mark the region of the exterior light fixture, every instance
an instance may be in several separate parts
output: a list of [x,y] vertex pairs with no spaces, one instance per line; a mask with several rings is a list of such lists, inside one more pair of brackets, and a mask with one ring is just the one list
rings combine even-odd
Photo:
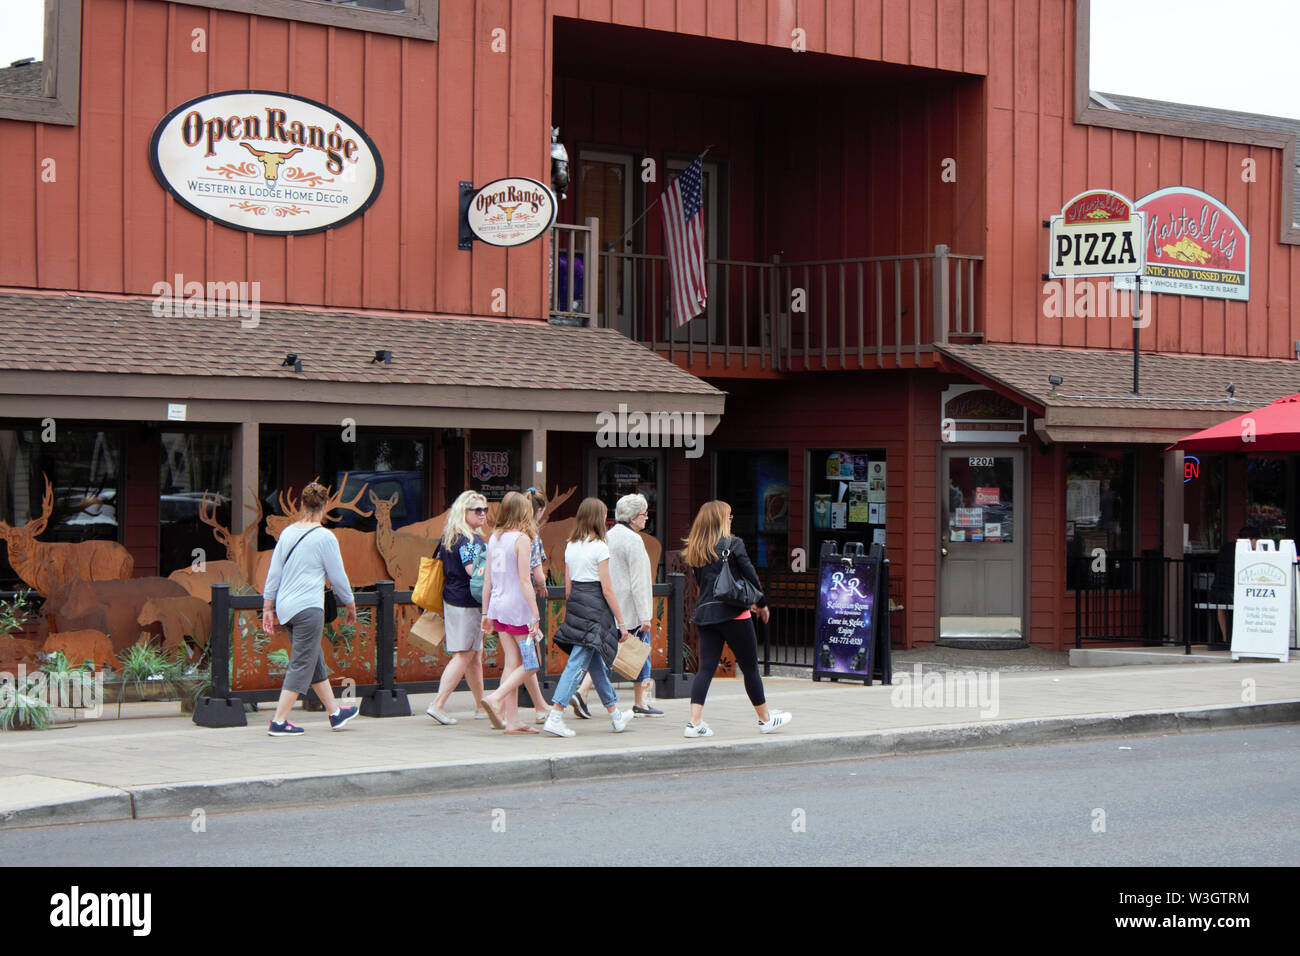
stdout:
[[297,354],[291,353],[286,355],[281,367],[290,367],[296,372],[301,373],[303,370],[303,365]]
[[376,350],[373,358],[370,364],[375,364],[382,363],[388,365],[392,365],[392,354],[391,350]]
[[1227,394],[1230,401],[1235,399],[1234,392],[1235,394],[1235,385],[1233,382],[1229,382],[1225,387],[1225,391]]
[[1051,391],[1055,391],[1057,387],[1063,383],[1063,378],[1057,374],[1048,375],[1048,382],[1051,387]]

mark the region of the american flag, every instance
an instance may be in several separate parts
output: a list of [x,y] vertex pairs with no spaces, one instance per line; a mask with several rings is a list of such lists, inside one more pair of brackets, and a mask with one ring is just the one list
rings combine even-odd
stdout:
[[662,208],[669,265],[672,308],[675,324],[681,327],[705,309],[707,298],[704,253],[702,190],[703,184],[701,159],[697,157],[665,191]]

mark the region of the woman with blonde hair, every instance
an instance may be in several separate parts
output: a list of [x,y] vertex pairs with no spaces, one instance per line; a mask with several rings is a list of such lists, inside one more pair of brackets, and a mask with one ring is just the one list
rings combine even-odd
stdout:
[[487,544],[487,561],[483,589],[484,597],[481,626],[484,633],[497,632],[505,661],[499,686],[492,694],[483,697],[482,705],[493,725],[509,734],[536,734],[536,728],[523,723],[519,718],[516,691],[527,675],[529,659],[534,671],[537,666],[537,650],[532,642],[540,630],[540,619],[530,578],[529,562],[534,524],[532,508],[528,498],[518,492],[508,492],[502,500],[494,531]]
[[441,557],[444,567],[444,593],[445,649],[451,656],[439,684],[439,691],[426,713],[441,724],[455,724],[457,720],[447,715],[445,709],[450,695],[464,677],[477,705],[481,703],[484,693],[482,663],[481,609],[479,600],[473,597],[470,584],[477,564],[482,566],[487,550],[481,531],[488,514],[487,499],[473,490],[463,492],[452,505],[442,538]]
[[575,734],[563,722],[564,708],[574,694],[585,672],[590,670],[595,688],[610,715],[614,733],[623,732],[632,721],[633,711],[616,709],[617,695],[612,685],[610,668],[617,654],[617,645],[630,637],[622,626],[622,616],[610,576],[610,551],[605,539],[606,505],[597,498],[585,498],[578,508],[575,526],[565,550],[566,578],[566,609],[564,621],[555,635],[555,643],[569,654],[568,661],[559,681],[543,731],[553,736],[570,737]]
[[329,490],[315,481],[304,487],[301,500],[306,515],[280,533],[265,581],[262,629],[270,635],[278,619],[290,632],[292,645],[289,668],[285,676],[277,707],[268,731],[270,736],[295,736],[305,731],[287,719],[296,699],[312,686],[327,710],[332,730],[338,730],[357,715],[358,707],[338,707],[326,675],[321,642],[324,624],[324,587],[327,577],[340,605],[346,608],[345,624],[355,625],[357,620],[355,602],[344,567],[337,538],[322,527],[325,503],[330,499]]
[[[769,733],[790,722],[792,714],[767,708],[759,669],[757,642],[751,615],[756,612],[765,623],[769,614],[758,577],[746,553],[743,540],[730,534],[731,507],[724,501],[708,501],[700,508],[685,542],[685,562],[694,569],[700,592],[693,617],[699,639],[699,666],[692,686],[691,719],[683,732],[686,738],[710,737],[714,734],[702,718],[703,707],[724,643],[731,648],[743,675],[746,692],[758,716],[760,733]],[[747,580],[760,595],[756,605],[744,608],[719,601],[714,595],[717,579],[729,556],[733,576]]]

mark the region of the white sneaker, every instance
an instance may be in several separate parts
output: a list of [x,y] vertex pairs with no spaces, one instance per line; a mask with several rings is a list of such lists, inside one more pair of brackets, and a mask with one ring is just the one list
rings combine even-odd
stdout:
[[684,737],[688,738],[707,737],[713,736],[712,729],[704,722],[702,721],[697,725],[689,723],[685,726]]
[[765,722],[760,720],[759,725],[760,733],[766,734],[770,733],[787,724],[792,721],[792,715],[787,712],[771,710],[769,720]]
[[542,728],[543,733],[559,737],[570,737],[575,736],[575,732],[566,726],[562,715],[553,710],[547,717]]
[[540,725],[545,723],[552,709],[548,708],[545,710],[536,711],[535,723]]
[[434,719],[443,725],[453,725],[457,723],[457,719],[449,716],[443,712],[436,709],[432,704],[426,709],[426,714]]
[[611,716],[611,720],[614,733],[623,733],[632,721],[634,715],[631,710],[616,710]]

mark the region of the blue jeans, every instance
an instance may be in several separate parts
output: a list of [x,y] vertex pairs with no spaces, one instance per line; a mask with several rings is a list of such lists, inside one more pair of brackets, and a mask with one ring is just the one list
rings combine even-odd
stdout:
[[[648,655],[642,669],[636,679],[637,683],[643,682],[649,679],[651,675],[651,655]],[[637,635],[644,644],[651,645],[651,636],[649,631],[641,630]]]
[[584,646],[574,646],[569,656],[568,661],[558,683],[552,702],[562,708],[566,706],[576,692],[584,675],[589,669],[594,686],[604,706],[609,707],[616,703],[618,698],[611,682],[609,669],[603,658],[595,648]]

